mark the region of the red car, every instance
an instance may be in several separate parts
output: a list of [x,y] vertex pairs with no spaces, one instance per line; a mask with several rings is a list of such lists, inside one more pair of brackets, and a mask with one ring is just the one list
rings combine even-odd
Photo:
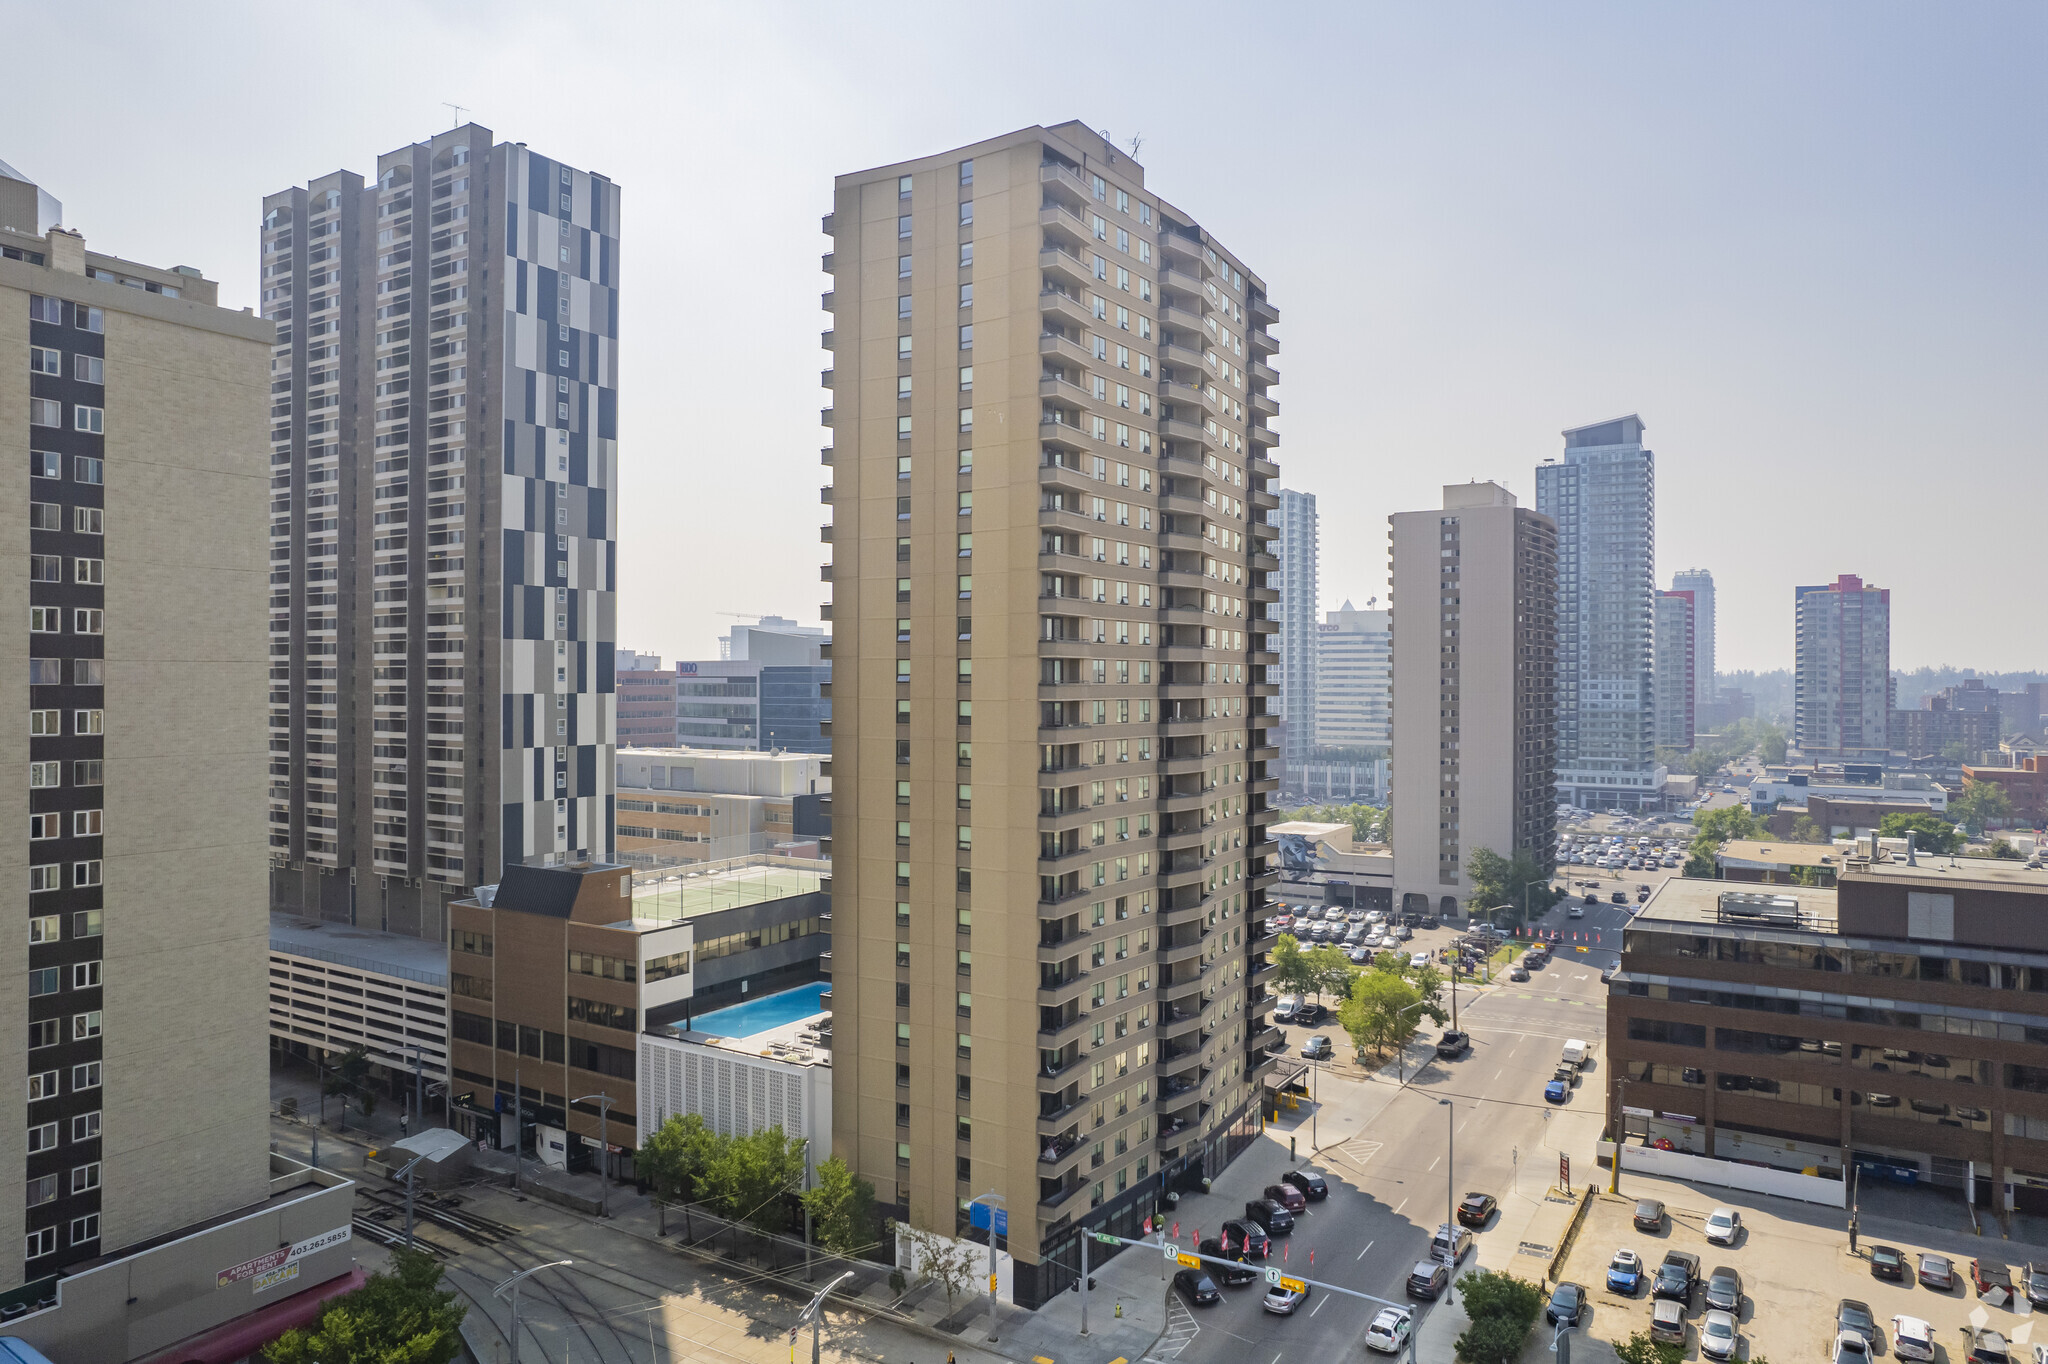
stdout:
[[1289,1183],[1266,1186],[1263,1191],[1263,1198],[1279,1203],[1291,1212],[1303,1212],[1306,1207],[1306,1199],[1303,1192]]

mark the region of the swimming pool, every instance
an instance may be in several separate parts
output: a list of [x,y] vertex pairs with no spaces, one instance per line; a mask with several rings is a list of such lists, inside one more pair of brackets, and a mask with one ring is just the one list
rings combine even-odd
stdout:
[[822,996],[830,987],[828,981],[814,983],[757,998],[695,1017],[689,1025],[689,1030],[725,1037],[747,1037],[809,1017],[824,1011]]

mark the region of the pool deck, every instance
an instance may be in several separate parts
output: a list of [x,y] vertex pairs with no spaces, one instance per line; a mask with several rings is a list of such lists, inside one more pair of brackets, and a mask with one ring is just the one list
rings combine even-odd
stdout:
[[671,1025],[670,1032],[682,1041],[754,1055],[768,1055],[797,1064],[831,1065],[829,1038],[823,1046],[800,1035],[820,1019],[830,1019],[829,1010],[742,1037],[733,1037],[687,1030]]

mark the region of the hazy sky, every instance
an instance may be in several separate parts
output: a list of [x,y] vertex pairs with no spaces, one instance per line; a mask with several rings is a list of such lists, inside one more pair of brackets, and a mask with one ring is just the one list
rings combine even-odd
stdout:
[[1261,270],[1280,309],[1283,482],[1321,497],[1324,604],[1384,594],[1386,515],[1437,504],[1440,483],[1490,476],[1533,503],[1533,470],[1566,427],[1639,411],[1660,464],[1659,571],[1708,566],[1719,582],[1723,668],[1788,666],[1793,585],[1853,572],[1893,589],[1894,663],[2048,668],[2039,603],[2048,393],[2044,274],[2048,10],[2037,4],[992,5],[988,4],[6,5],[5,29],[18,56],[0,85],[0,157],[45,185],[96,249],[201,268],[234,306],[254,302],[259,197],[449,127],[452,100],[501,137],[611,176],[623,187],[621,643],[674,656],[708,656],[730,609],[817,618],[821,483],[819,253],[833,175],[1069,117],[1143,141],[1148,182]]

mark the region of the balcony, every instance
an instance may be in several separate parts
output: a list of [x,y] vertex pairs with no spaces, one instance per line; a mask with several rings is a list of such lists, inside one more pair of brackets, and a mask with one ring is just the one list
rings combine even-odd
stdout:
[[1262,454],[1277,446],[1279,439],[1278,434],[1268,426],[1261,424],[1254,424],[1248,428],[1246,434],[1253,447]]
[[1201,283],[1198,279],[1168,263],[1161,272],[1160,283],[1162,288],[1169,289],[1188,296],[1198,310],[1206,310],[1209,306]]
[[1058,1180],[1040,1179],[1039,1207],[1048,1210],[1059,1207],[1087,1183],[1078,1170],[1070,1170]]
[[1038,221],[1043,230],[1069,239],[1077,246],[1091,240],[1091,235],[1084,221],[1073,211],[1062,205],[1049,204],[1041,207]]
[[1253,348],[1255,363],[1261,355],[1268,357],[1277,354],[1278,342],[1269,332],[1261,328],[1252,330],[1247,337],[1248,344]]
[[1251,396],[1249,405],[1254,413],[1265,418],[1277,417],[1279,411],[1277,401],[1264,393],[1255,391]]
[[1066,1130],[1042,1143],[1039,1160],[1042,1164],[1056,1165],[1070,1155],[1079,1151],[1084,1144],[1077,1125],[1069,1125]]
[[1087,451],[1093,448],[1089,439],[1078,426],[1052,417],[1042,417],[1039,437],[1041,444],[1075,452]]
[[1069,327],[1085,330],[1094,325],[1097,321],[1087,306],[1076,296],[1056,290],[1049,289],[1041,291],[1039,298],[1041,315],[1055,319]]
[[821,409],[821,425],[829,427],[834,426],[834,409],[829,407]]
[[1039,181],[1044,192],[1064,201],[1069,202],[1077,209],[1083,208],[1092,198],[1090,188],[1077,171],[1055,163],[1044,163],[1040,166]]
[[834,377],[835,371],[829,368],[821,371],[821,386],[825,388],[830,389],[834,387]]
[[1183,262],[1199,274],[1204,266],[1203,249],[1199,240],[1185,234],[1169,230],[1161,233],[1159,241],[1162,257],[1169,261]]
[[821,296],[821,308],[826,311],[833,311],[834,307],[835,295],[835,291],[824,291]]
[[821,231],[826,235],[835,235],[836,217],[835,213],[827,213],[821,216]]
[[1271,385],[1280,382],[1277,372],[1265,364],[1255,360],[1250,367],[1248,373],[1255,382]]
[[1178,420],[1161,420],[1160,433],[1163,438],[1187,445],[1198,446],[1206,451],[1215,447],[1215,439],[1199,426],[1192,423]]
[[1204,334],[1204,328],[1200,317],[1183,309],[1169,305],[1161,309],[1161,324],[1198,338]]
[[1054,357],[1082,366],[1096,363],[1093,356],[1079,343],[1063,335],[1047,332],[1040,337],[1039,349],[1041,356]]
[[1076,254],[1054,247],[1042,249],[1039,254],[1039,267],[1046,277],[1075,290],[1086,290],[1095,286],[1091,270]]
[[1266,325],[1277,324],[1280,318],[1277,308],[1263,293],[1252,296],[1249,311],[1255,320]]
[[1200,372],[1204,368],[1204,362],[1199,351],[1173,342],[1169,342],[1161,346],[1161,357],[1164,362],[1182,369]]
[[836,332],[830,329],[821,332],[821,348],[828,349],[834,349]]

